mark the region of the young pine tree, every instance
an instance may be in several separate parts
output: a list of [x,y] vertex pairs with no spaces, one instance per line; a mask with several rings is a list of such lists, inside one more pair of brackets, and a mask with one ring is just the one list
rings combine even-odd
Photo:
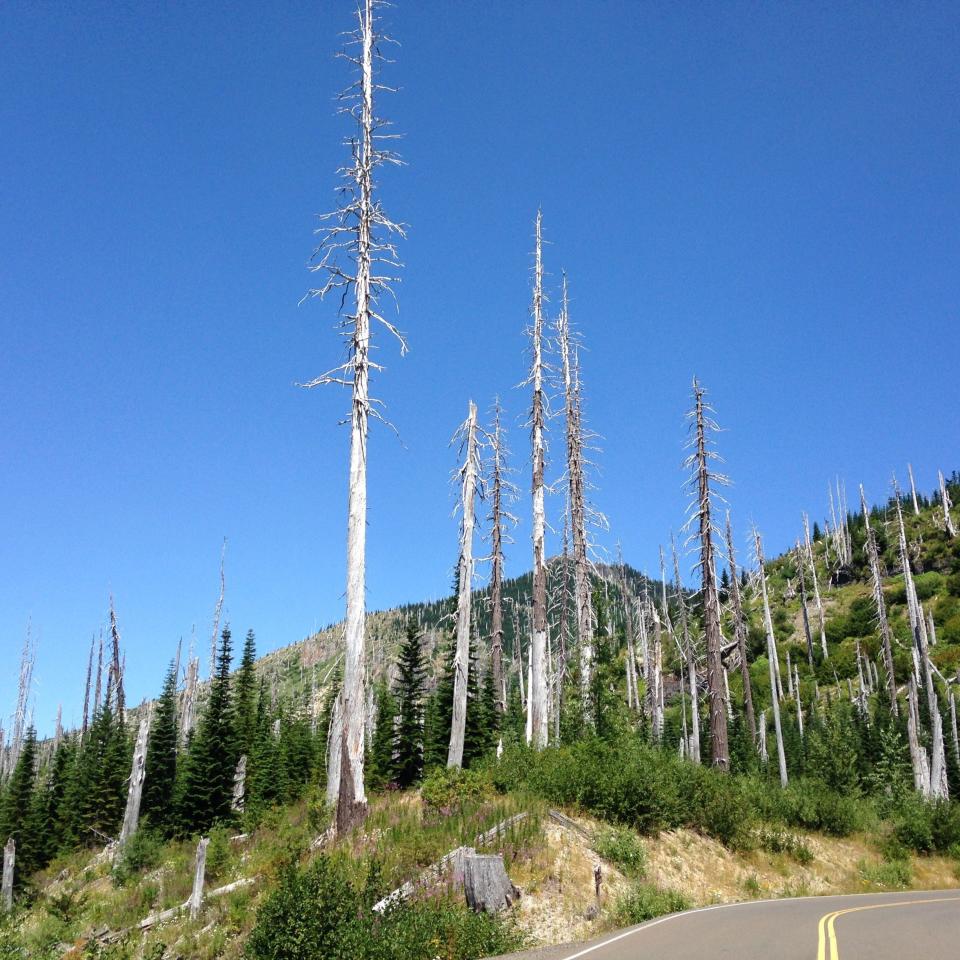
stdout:
[[250,754],[256,730],[257,714],[257,686],[255,669],[256,657],[256,646],[254,630],[250,629],[246,635],[239,669],[235,681],[235,743],[238,756]]
[[418,782],[422,775],[424,760],[424,716],[423,703],[424,669],[421,640],[417,633],[416,624],[412,620],[407,623],[406,636],[399,655],[397,689],[397,719],[394,735],[393,751],[395,759],[395,779],[400,788],[405,789]]
[[16,842],[15,887],[20,888],[27,877],[39,866],[40,854],[40,839],[36,831],[36,823],[32,815],[37,759],[37,746],[35,729],[31,726],[26,734],[21,751],[4,795],[0,817],[0,835],[4,844],[11,836]]
[[378,684],[375,696],[376,704],[376,726],[370,743],[367,761],[367,782],[374,789],[382,789],[392,782],[394,777],[394,764],[393,749],[395,732],[394,723],[397,711],[397,705],[388,683],[384,681]]
[[150,732],[145,767],[141,814],[151,826],[166,834],[173,828],[172,807],[177,770],[178,727],[177,722],[177,678],[172,661],[167,673]]
[[184,762],[185,771],[178,801],[178,825],[181,833],[204,832],[217,822],[228,822],[232,817],[231,807],[235,770],[237,759],[234,737],[233,715],[230,684],[230,667],[232,658],[231,637],[229,626],[222,630],[216,673],[211,681],[208,701]]

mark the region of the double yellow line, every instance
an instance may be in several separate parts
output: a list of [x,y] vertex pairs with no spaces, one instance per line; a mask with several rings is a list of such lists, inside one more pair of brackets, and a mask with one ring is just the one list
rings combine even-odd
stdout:
[[843,909],[831,912],[821,917],[818,926],[818,947],[817,960],[839,960],[835,928],[835,922],[837,918],[847,914],[861,911],[955,901],[960,900],[960,897],[944,897],[875,904],[866,906]]

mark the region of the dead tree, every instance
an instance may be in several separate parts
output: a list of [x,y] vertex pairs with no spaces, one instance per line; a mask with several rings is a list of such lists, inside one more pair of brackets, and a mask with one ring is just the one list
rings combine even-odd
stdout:
[[197,697],[199,666],[199,657],[189,656],[185,676],[184,689],[181,695],[181,705],[178,713],[180,725],[179,734],[181,747],[185,746],[195,725],[196,719]]
[[213,678],[216,668],[216,655],[220,622],[225,595],[225,554],[227,541],[224,537],[221,551],[220,564],[220,583],[218,599],[215,607],[210,648],[209,677]]
[[209,837],[201,837],[198,844],[196,855],[194,879],[191,895],[188,904],[190,920],[196,920],[202,907],[204,896],[205,872],[207,849],[209,842]]
[[533,389],[531,414],[532,474],[533,613],[528,698],[528,738],[536,750],[546,746],[548,736],[547,651],[547,575],[545,551],[545,438],[546,402],[544,393],[543,326],[542,212],[538,210],[535,223],[536,236],[532,324],[529,331],[532,345],[532,365],[529,380]]
[[700,572],[702,587],[707,665],[707,679],[710,710],[711,764],[723,770],[729,770],[729,753],[726,706],[723,681],[722,647],[715,559],[714,534],[722,538],[722,534],[713,523],[711,497],[715,495],[714,486],[728,483],[727,477],[711,469],[711,462],[720,461],[711,435],[720,429],[712,417],[713,410],[704,400],[705,390],[694,377],[693,388],[694,405],[688,416],[691,422],[692,434],[688,445],[693,450],[684,465],[692,474],[688,482],[691,498],[689,525],[696,521],[697,531],[691,536],[699,541],[699,559],[696,565]]
[[625,662],[628,708],[633,709],[639,712],[641,708],[637,686],[637,673],[635,647],[633,604],[628,585],[625,565],[619,542],[617,546],[618,556],[618,564],[620,572],[620,586],[624,611],[625,634],[627,647]]
[[754,538],[758,567],[758,581],[761,593],[768,654],[771,689],[771,699],[774,722],[781,787],[787,787],[788,777],[782,733],[775,664],[778,658],[775,638],[770,610],[761,538],[759,533],[755,528]]
[[920,511],[912,469],[912,465],[908,462],[908,471],[914,514],[919,516]]
[[892,650],[892,636],[887,615],[886,605],[879,565],[879,556],[875,534],[870,525],[869,511],[866,502],[863,485],[860,484],[860,499],[864,518],[866,537],[865,547],[871,572],[872,592],[881,637],[884,666],[887,676],[887,686],[891,711],[894,716],[898,715],[897,691]]
[[662,742],[664,723],[663,699],[662,656],[663,645],[661,620],[654,605],[649,605],[649,610],[653,623],[653,647],[649,666],[647,690],[648,712],[651,717],[651,729],[654,742],[658,743]]
[[139,722],[133,757],[126,808],[117,847],[117,853],[121,853],[125,845],[136,832],[138,825],[142,793],[145,776],[145,765],[150,723],[149,711]]
[[491,665],[495,694],[495,702],[498,713],[503,714],[506,709],[506,683],[503,665],[503,599],[502,595],[504,560],[504,544],[507,540],[506,523],[516,523],[516,518],[504,508],[505,501],[515,497],[516,488],[507,478],[505,432],[501,423],[501,407],[498,397],[494,403],[494,419],[493,428],[487,435],[490,452],[490,465],[491,511],[489,518],[491,525],[491,582],[490,591],[491,613]]
[[94,651],[95,643],[95,636],[92,634],[86,677],[81,733],[80,737],[81,741],[85,740],[89,722],[89,716],[91,687]]
[[679,614],[682,645],[676,635],[674,638],[682,657],[688,676],[691,698],[691,717],[690,758],[697,763],[701,763],[699,699],[696,664],[696,652],[690,630],[689,615],[680,577],[679,562],[675,540],[671,534],[671,542],[677,603]]
[[951,513],[952,504],[942,471],[938,469],[938,475],[941,504],[945,530],[951,538],[956,537],[957,533]]
[[579,375],[571,361],[572,348],[570,327],[567,279],[564,274],[562,284],[562,304],[557,326],[562,366],[563,385],[565,401],[568,498],[573,546],[574,592],[579,650],[582,709],[585,722],[589,725],[591,721],[589,705],[593,652],[593,634],[594,630],[589,563],[587,554],[586,505],[584,467],[584,452]]
[[7,840],[4,848],[3,861],[2,884],[0,884],[0,905],[5,913],[11,912],[13,907],[13,887],[16,853],[16,841],[12,837]]
[[927,753],[920,743],[919,736],[920,727],[917,686],[915,676],[911,675],[908,682],[908,696],[907,703],[908,715],[907,722],[908,742],[915,788],[924,798],[929,798],[931,793],[930,769]]
[[343,685],[343,727],[339,787],[335,817],[338,832],[344,832],[364,819],[367,807],[364,787],[365,695],[365,573],[367,506],[367,449],[370,416],[382,416],[369,392],[370,370],[380,368],[370,357],[373,322],[379,323],[399,340],[402,355],[407,347],[398,329],[380,313],[379,299],[390,293],[391,273],[399,264],[394,238],[403,235],[403,228],[388,218],[375,194],[375,173],[380,166],[401,161],[388,147],[395,136],[383,131],[387,124],[374,110],[375,92],[387,90],[375,77],[376,65],[384,59],[379,47],[390,40],[378,31],[375,14],[376,0],[362,0],[352,41],[359,52],[339,54],[359,70],[359,81],[342,94],[343,110],[356,124],[356,133],[348,140],[352,162],[344,169],[343,201],[337,210],[321,218],[327,223],[318,231],[322,236],[312,269],[326,275],[325,284],[307,294],[322,297],[336,290],[343,311],[340,325],[348,352],[347,361],[310,382],[310,387],[335,383],[351,389],[350,452],[348,490],[345,650]]
[[470,643],[472,582],[474,569],[473,542],[478,475],[480,468],[477,433],[477,407],[471,400],[468,404],[468,417],[455,434],[454,441],[461,440],[461,448],[464,453],[464,462],[458,473],[461,489],[460,554],[458,564],[458,588],[456,646],[454,661],[454,683],[451,730],[447,763],[448,767],[460,767],[462,763],[466,717]]
[[757,730],[752,691],[752,686],[747,655],[747,626],[743,608],[735,556],[729,510],[726,516],[726,539],[731,582],[730,593],[734,622],[734,630],[739,655],[741,675],[744,689],[744,704],[747,721],[752,741],[756,744]]
[[805,558],[798,539],[794,552],[796,556],[801,605],[802,620],[806,645],[808,662],[812,669],[814,665],[813,641],[808,612],[806,587],[805,566]]
[[805,543],[807,558],[810,567],[815,603],[817,608],[821,648],[824,659],[829,659],[825,628],[825,619],[822,601],[819,589],[819,585],[814,556],[808,518],[804,512],[803,521]]
[[235,771],[232,797],[231,804],[231,810],[235,812],[242,813],[245,806],[247,757],[244,753],[240,757]]
[[[120,651],[120,637],[113,598],[111,594],[110,603],[111,663],[108,674],[108,690],[112,690],[114,713],[123,720],[125,714],[125,702],[123,669]],[[111,705],[111,697],[108,692],[107,705]]]

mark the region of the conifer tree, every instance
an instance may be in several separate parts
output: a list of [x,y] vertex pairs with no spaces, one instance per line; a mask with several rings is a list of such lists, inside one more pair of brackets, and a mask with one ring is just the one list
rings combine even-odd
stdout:
[[248,770],[248,782],[246,810],[254,815],[282,801],[286,794],[286,774],[279,743],[273,734],[273,720],[269,706],[269,696],[265,682],[261,681],[257,710],[256,727]]
[[66,837],[65,799],[75,757],[75,747],[72,739],[64,739],[57,747],[42,783],[38,785],[34,795],[34,819],[38,826],[39,849],[38,866],[43,867],[55,857],[64,845]]
[[408,788],[421,778],[423,767],[423,702],[424,670],[421,641],[415,623],[412,619],[407,622],[406,636],[399,654],[397,689],[397,721],[394,740],[395,774],[397,784],[402,788]]
[[20,887],[24,879],[37,868],[41,853],[40,839],[35,830],[36,825],[32,814],[37,758],[36,730],[32,726],[27,729],[19,755],[4,796],[0,816],[0,835],[3,844],[11,836],[16,842],[15,887]]
[[157,706],[147,750],[141,812],[151,826],[165,833],[172,829],[172,806],[177,770],[178,727],[177,722],[177,680],[175,664],[171,662]]
[[235,679],[235,744],[238,756],[250,753],[256,729],[257,711],[257,687],[255,667],[256,659],[256,644],[254,631],[250,629],[246,635],[239,669]]
[[230,669],[232,658],[231,635],[229,627],[223,627],[217,661],[217,670],[211,682],[208,701],[185,760],[185,774],[179,801],[178,821],[181,832],[188,833],[207,830],[216,823],[230,821],[232,814],[231,807],[236,760],[230,681]]
[[398,706],[387,682],[380,682],[377,687],[375,698],[376,708],[376,725],[371,739],[367,761],[367,782],[375,789],[382,789],[393,781],[395,772],[393,751],[395,736],[394,725]]

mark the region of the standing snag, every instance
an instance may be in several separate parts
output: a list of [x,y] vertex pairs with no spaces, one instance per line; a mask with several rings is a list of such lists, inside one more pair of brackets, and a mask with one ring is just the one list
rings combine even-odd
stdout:
[[342,690],[343,727],[336,812],[337,831],[345,831],[365,818],[364,757],[366,697],[364,667],[365,639],[365,558],[367,506],[367,455],[369,416],[381,417],[369,392],[370,369],[381,369],[370,357],[373,321],[378,322],[399,340],[402,355],[407,347],[397,328],[380,313],[379,298],[391,292],[392,271],[399,266],[394,237],[403,235],[403,227],[388,218],[375,194],[375,172],[381,165],[401,162],[387,146],[396,136],[385,132],[388,123],[374,112],[374,94],[388,89],[375,80],[375,65],[384,59],[378,47],[390,39],[377,31],[376,0],[362,0],[358,12],[358,25],[350,40],[360,51],[355,55],[340,53],[359,70],[359,81],[341,95],[342,110],[357,123],[357,133],[348,140],[352,161],[344,171],[343,204],[321,218],[330,224],[319,229],[322,239],[315,252],[313,270],[326,274],[325,284],[307,294],[321,297],[338,290],[342,309],[352,301],[352,312],[343,313],[340,325],[349,355],[345,362],[306,385],[338,384],[351,388],[349,488],[348,492],[345,654]]
[[527,709],[528,739],[537,750],[546,747],[548,737],[547,640],[547,576],[545,550],[545,437],[546,403],[543,384],[543,280],[542,257],[542,213],[538,210],[535,225],[536,234],[532,325],[529,330],[532,347],[532,364],[529,381],[533,388],[531,416],[532,474],[533,612]]
[[726,539],[730,572],[730,593],[734,622],[734,628],[740,664],[741,676],[744,689],[744,707],[752,741],[756,744],[757,730],[747,652],[748,630],[743,610],[739,579],[736,564],[729,510],[726,516]]
[[472,585],[474,566],[473,554],[474,510],[480,466],[477,435],[477,407],[471,400],[468,405],[468,417],[455,434],[454,440],[462,437],[464,452],[464,462],[458,474],[461,484],[461,507],[460,552],[458,564],[458,590],[456,644],[454,663],[452,718],[447,767],[461,767],[463,759],[466,717],[470,643]]
[[[699,539],[700,553],[697,565],[701,575],[704,625],[706,644],[712,766],[729,770],[729,756],[726,703],[721,655],[722,640],[721,636],[713,534],[723,537],[712,521],[711,500],[714,485],[727,483],[728,479],[710,468],[710,462],[719,460],[710,435],[720,429],[710,415],[712,409],[704,400],[705,390],[694,377],[693,386],[694,407],[688,414],[693,432],[689,445],[694,450],[684,463],[693,472],[687,484],[692,496],[688,524],[697,523],[697,533],[691,536]],[[691,692],[696,697],[695,687]]]

